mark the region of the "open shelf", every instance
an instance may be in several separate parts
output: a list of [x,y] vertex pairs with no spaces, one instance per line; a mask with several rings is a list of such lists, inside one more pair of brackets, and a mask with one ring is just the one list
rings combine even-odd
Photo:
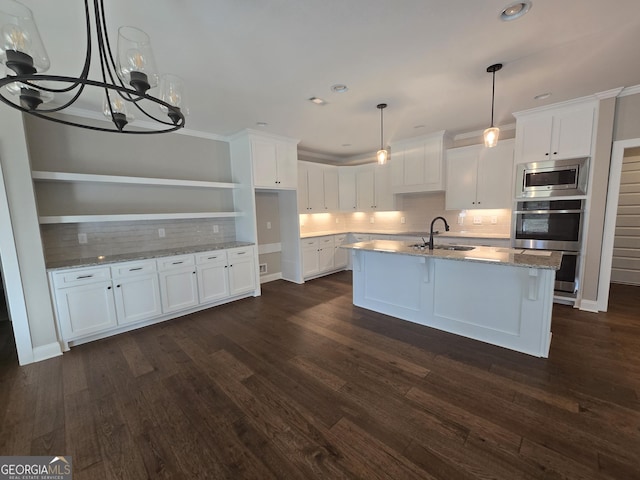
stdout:
[[169,179],[163,178],[141,177],[74,173],[43,171],[32,171],[32,178],[37,181],[66,182],[83,182],[92,183],[125,184],[189,187],[223,189],[230,189],[237,188],[241,185],[235,183]]
[[241,212],[196,212],[192,213],[165,213],[145,214],[141,213],[131,214],[81,215],[39,216],[39,224],[79,223],[102,222],[119,221],[117,222],[130,221],[157,220],[174,220],[204,218],[227,218],[244,216]]

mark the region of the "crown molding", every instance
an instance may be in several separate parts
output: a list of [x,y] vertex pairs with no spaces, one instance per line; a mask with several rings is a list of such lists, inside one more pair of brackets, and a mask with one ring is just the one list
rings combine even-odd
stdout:
[[605,100],[605,99],[618,97],[620,94],[624,89],[624,87],[619,87],[617,88],[597,93],[593,95],[599,100]]
[[[483,136],[484,132],[484,128],[483,130],[479,130],[468,132],[466,132],[454,135],[453,140],[455,141],[478,137]],[[502,131],[510,131],[516,129],[516,123],[511,123],[497,127]]]
[[264,138],[268,138],[277,141],[294,142],[297,144],[301,141],[295,138],[287,137],[253,129],[248,128],[237,132],[229,136],[224,137],[225,141],[231,142],[236,140],[242,138],[250,136],[256,136]]
[[623,97],[633,95],[640,94],[640,85],[634,85],[636,86],[626,87],[616,96],[620,97]]

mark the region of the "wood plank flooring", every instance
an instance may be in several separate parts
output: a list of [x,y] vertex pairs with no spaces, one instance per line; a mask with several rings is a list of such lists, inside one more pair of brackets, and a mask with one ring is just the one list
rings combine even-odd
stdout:
[[0,342],[0,455],[72,455],[75,479],[383,479],[625,479],[640,479],[640,287],[613,286],[610,313],[595,315],[557,304],[554,309],[550,358],[540,359],[398,320],[351,305],[351,275],[343,272],[299,285],[278,281],[263,285],[263,297],[246,299],[158,325],[73,348],[62,357],[19,368],[9,342]]

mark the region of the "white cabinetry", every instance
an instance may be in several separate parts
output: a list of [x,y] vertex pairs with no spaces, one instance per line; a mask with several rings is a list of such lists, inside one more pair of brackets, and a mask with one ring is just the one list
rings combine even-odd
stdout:
[[158,277],[155,260],[150,260],[122,263],[111,268],[111,276],[113,280],[118,324],[122,325],[157,317],[162,313]]
[[301,240],[301,246],[303,270],[303,277],[306,278],[317,275],[320,269],[319,264],[318,245],[317,238],[310,238]]
[[391,192],[396,193],[406,193],[440,191],[445,189],[444,151],[449,142],[443,131],[429,135],[413,138],[394,143],[391,147]]
[[338,176],[339,207],[341,211],[348,211],[352,212],[357,210],[356,178],[356,174],[355,167],[339,167]]
[[560,159],[590,156],[592,143],[595,114],[597,105],[595,100],[581,103],[549,108],[531,110],[514,114],[517,120],[516,127],[516,142],[515,153],[516,163],[538,162],[550,159]]
[[229,249],[227,252],[229,268],[228,267],[229,281],[229,292],[231,296],[239,295],[253,291],[256,286],[256,268],[254,260],[254,251],[253,247],[239,247],[241,248]]
[[447,150],[446,210],[475,209],[498,209],[511,208],[513,196],[513,182],[512,177],[514,140],[506,140],[498,143],[497,147],[489,148],[480,145],[451,149]]
[[338,192],[339,188],[338,175],[338,167],[318,164],[310,162],[298,162],[298,207],[299,213],[317,213],[337,211],[339,209]]
[[341,244],[345,243],[347,236],[343,234],[334,236],[333,235],[309,238],[301,240],[301,245],[303,268],[303,277],[307,279],[338,270],[346,267],[348,259],[347,252],[343,249],[338,248]]
[[163,312],[166,313],[174,312],[198,305],[199,302],[195,260],[193,255],[182,255],[180,256],[169,257],[157,260],[158,266]]
[[198,284],[199,302],[204,304],[220,300],[229,296],[229,286],[227,253],[224,249],[208,252],[196,254],[196,268]]
[[366,164],[362,166],[356,167],[356,198],[357,210],[362,211],[386,211],[395,209],[395,200],[391,190],[389,165]]
[[61,334],[64,339],[72,339],[104,331],[117,326],[117,321],[112,283],[108,266],[97,268],[85,268],[53,273],[51,279],[58,321],[61,329]]
[[297,183],[297,142],[260,136],[261,135],[250,133],[251,151],[251,155],[254,177],[254,186],[257,188],[280,189],[296,189]]
[[347,249],[341,248],[341,244],[342,245],[347,243],[347,234],[343,234],[339,235],[335,235],[334,240],[334,266],[336,269],[345,268],[347,267],[349,257]]

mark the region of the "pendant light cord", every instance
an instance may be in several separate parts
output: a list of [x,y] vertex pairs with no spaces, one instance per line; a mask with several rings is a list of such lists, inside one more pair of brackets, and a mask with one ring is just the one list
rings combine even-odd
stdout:
[[493,73],[492,92],[492,97],[491,116],[491,128],[495,127],[494,126],[494,111],[495,91],[495,70],[491,73]]
[[380,109],[381,115],[381,141],[380,150],[383,150],[383,108]]

